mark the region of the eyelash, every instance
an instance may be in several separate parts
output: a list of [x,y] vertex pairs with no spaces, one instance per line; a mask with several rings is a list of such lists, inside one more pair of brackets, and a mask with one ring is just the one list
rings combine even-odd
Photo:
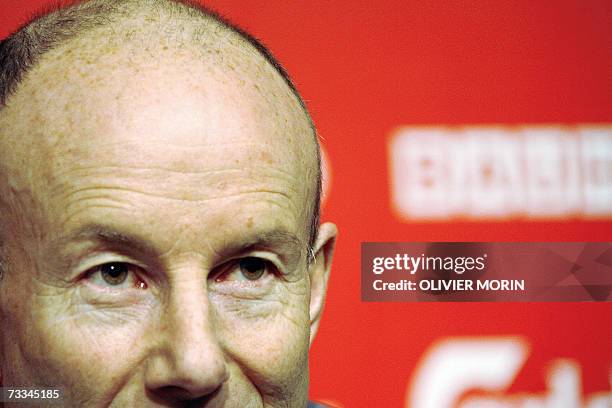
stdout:
[[[109,262],[101,264],[89,269],[85,274],[86,279],[100,287],[109,288],[119,288],[126,280],[131,279],[135,280],[134,284],[129,288],[142,290],[149,288],[146,282],[142,277],[142,268],[131,263],[123,261]],[[234,279],[235,282],[254,283],[264,279],[270,275],[280,276],[280,274],[274,263],[264,258],[253,256],[249,256],[229,261],[216,268],[218,271],[213,270],[211,274],[212,280],[216,283],[229,281],[228,277],[235,271],[242,274],[245,279]],[[127,276],[115,285],[114,285],[101,275],[105,272],[110,273],[120,271],[126,269]],[[249,279],[245,274],[242,268],[246,269],[255,265],[259,262],[263,268],[262,275],[253,279]],[[96,277],[106,283],[95,283]],[[111,274],[110,278],[114,279]]]
[[[148,285],[142,277],[143,273],[140,273],[134,270],[142,270],[142,268],[128,262],[119,261],[117,262],[109,262],[98,265],[90,269],[86,273],[86,278],[90,281],[94,281],[98,275],[100,275],[98,279],[106,281],[106,284],[94,283],[98,286],[108,288],[118,287],[124,283],[127,279],[133,279],[134,281],[130,288],[135,289],[147,289]],[[114,285],[106,280],[102,275],[105,271],[103,269],[108,267],[110,273],[114,267],[117,271],[125,268],[127,276],[116,285]]]
[[[270,275],[279,275],[278,270],[272,262],[266,259],[254,256],[250,256],[246,257],[240,258],[231,261],[221,266],[219,272],[213,274],[213,278],[214,282],[222,282],[224,277],[226,277],[235,271],[239,269],[239,273],[243,275],[245,279],[238,279],[235,281],[254,282],[261,280]],[[254,279],[249,279],[242,269],[243,267],[247,270],[248,266],[253,266],[253,262],[261,262],[264,269],[261,276]]]

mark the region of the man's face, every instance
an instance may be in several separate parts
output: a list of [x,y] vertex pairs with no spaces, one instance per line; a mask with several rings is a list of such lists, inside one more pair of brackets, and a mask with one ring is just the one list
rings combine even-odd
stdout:
[[316,325],[322,301],[334,232],[332,225],[323,225],[316,248],[320,258],[312,267],[307,267],[307,245],[315,174],[312,135],[306,117],[282,80],[270,69],[248,67],[229,75],[185,58],[169,63],[138,61],[132,65],[114,69],[126,56],[112,55],[93,69],[66,74],[66,62],[56,55],[36,69],[22,86],[10,106],[14,131],[25,139],[10,146],[20,156],[14,163],[29,167],[15,178],[8,268],[0,287],[0,308],[2,320],[2,383],[6,385],[63,387],[66,406],[87,405],[139,406],[193,400],[207,406],[297,406],[305,404],[308,381],[307,357],[312,327]]

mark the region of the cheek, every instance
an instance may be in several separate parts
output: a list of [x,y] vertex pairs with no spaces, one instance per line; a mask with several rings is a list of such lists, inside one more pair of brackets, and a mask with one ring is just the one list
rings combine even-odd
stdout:
[[[114,311],[74,310],[63,305],[62,299],[49,296],[42,298],[34,298],[31,304],[31,320],[20,350],[32,376],[42,384],[52,383],[70,391],[73,397],[78,399],[86,398],[90,401],[101,401],[112,393],[118,384],[136,372],[140,361],[138,341],[142,336],[144,319],[128,318],[121,320],[122,316],[113,316]],[[116,324],[108,324],[112,321],[120,322]]]
[[227,353],[240,367],[246,376],[264,394],[283,394],[283,390],[293,392],[307,373],[308,365],[309,331],[309,315],[305,299],[296,299],[295,301],[254,304],[248,301],[238,301],[218,300],[214,302],[221,341]]

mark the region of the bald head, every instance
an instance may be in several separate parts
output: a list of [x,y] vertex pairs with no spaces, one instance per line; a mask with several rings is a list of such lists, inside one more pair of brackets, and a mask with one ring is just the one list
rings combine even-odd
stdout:
[[[233,32],[260,52],[278,72],[302,103],[301,99],[287,73],[264,45],[254,37],[214,12],[193,1],[180,0],[94,0],[75,3],[73,6],[46,12],[23,26],[17,32],[0,42],[0,104],[4,105],[9,95],[13,92],[28,69],[38,61],[41,56],[51,49],[87,32],[103,26],[116,26],[137,23],[127,29],[131,33],[141,33],[156,29],[159,37],[175,40],[174,46],[184,45],[185,40],[192,44],[201,46],[212,43],[217,39],[213,32],[225,34]],[[211,23],[217,29],[210,32]],[[185,37],[186,30],[190,33]]]
[[[310,222],[308,243],[313,246],[318,224],[320,188],[319,151],[313,126],[304,104],[284,70],[258,41],[209,10],[184,2],[164,0],[101,1],[95,0],[54,11],[34,20],[0,44],[0,188],[2,195],[0,206],[5,206],[16,193],[33,190],[31,182],[37,178],[42,182],[55,171],[51,166],[62,147],[73,146],[75,151],[96,145],[86,142],[96,134],[108,136],[110,128],[119,129],[131,126],[135,129],[165,115],[168,126],[179,126],[190,118],[169,116],[176,107],[184,106],[183,115],[201,116],[211,126],[216,121],[217,130],[242,134],[246,123],[257,124],[270,139],[263,142],[284,144],[294,162],[302,165],[313,181],[308,190]],[[202,106],[215,107],[220,99],[239,110],[230,125],[219,120],[226,112],[195,111],[189,96],[197,97]],[[36,163],[26,163],[35,152],[41,160]],[[216,132],[209,125],[201,134]],[[142,131],[133,130],[133,134],[143,138]],[[149,132],[144,137],[156,137]]]

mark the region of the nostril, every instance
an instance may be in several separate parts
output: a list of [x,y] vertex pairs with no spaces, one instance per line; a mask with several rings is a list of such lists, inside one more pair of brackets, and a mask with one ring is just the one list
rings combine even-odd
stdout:
[[218,397],[222,392],[223,384],[222,384],[213,391],[205,395],[197,394],[196,395],[184,388],[176,386],[165,386],[152,390],[148,391],[152,400],[158,403],[177,403],[181,406],[190,407],[199,407]]
[[176,386],[164,386],[157,390],[156,389],[156,393],[175,400],[186,400],[193,399],[193,395],[187,390],[183,388]]

